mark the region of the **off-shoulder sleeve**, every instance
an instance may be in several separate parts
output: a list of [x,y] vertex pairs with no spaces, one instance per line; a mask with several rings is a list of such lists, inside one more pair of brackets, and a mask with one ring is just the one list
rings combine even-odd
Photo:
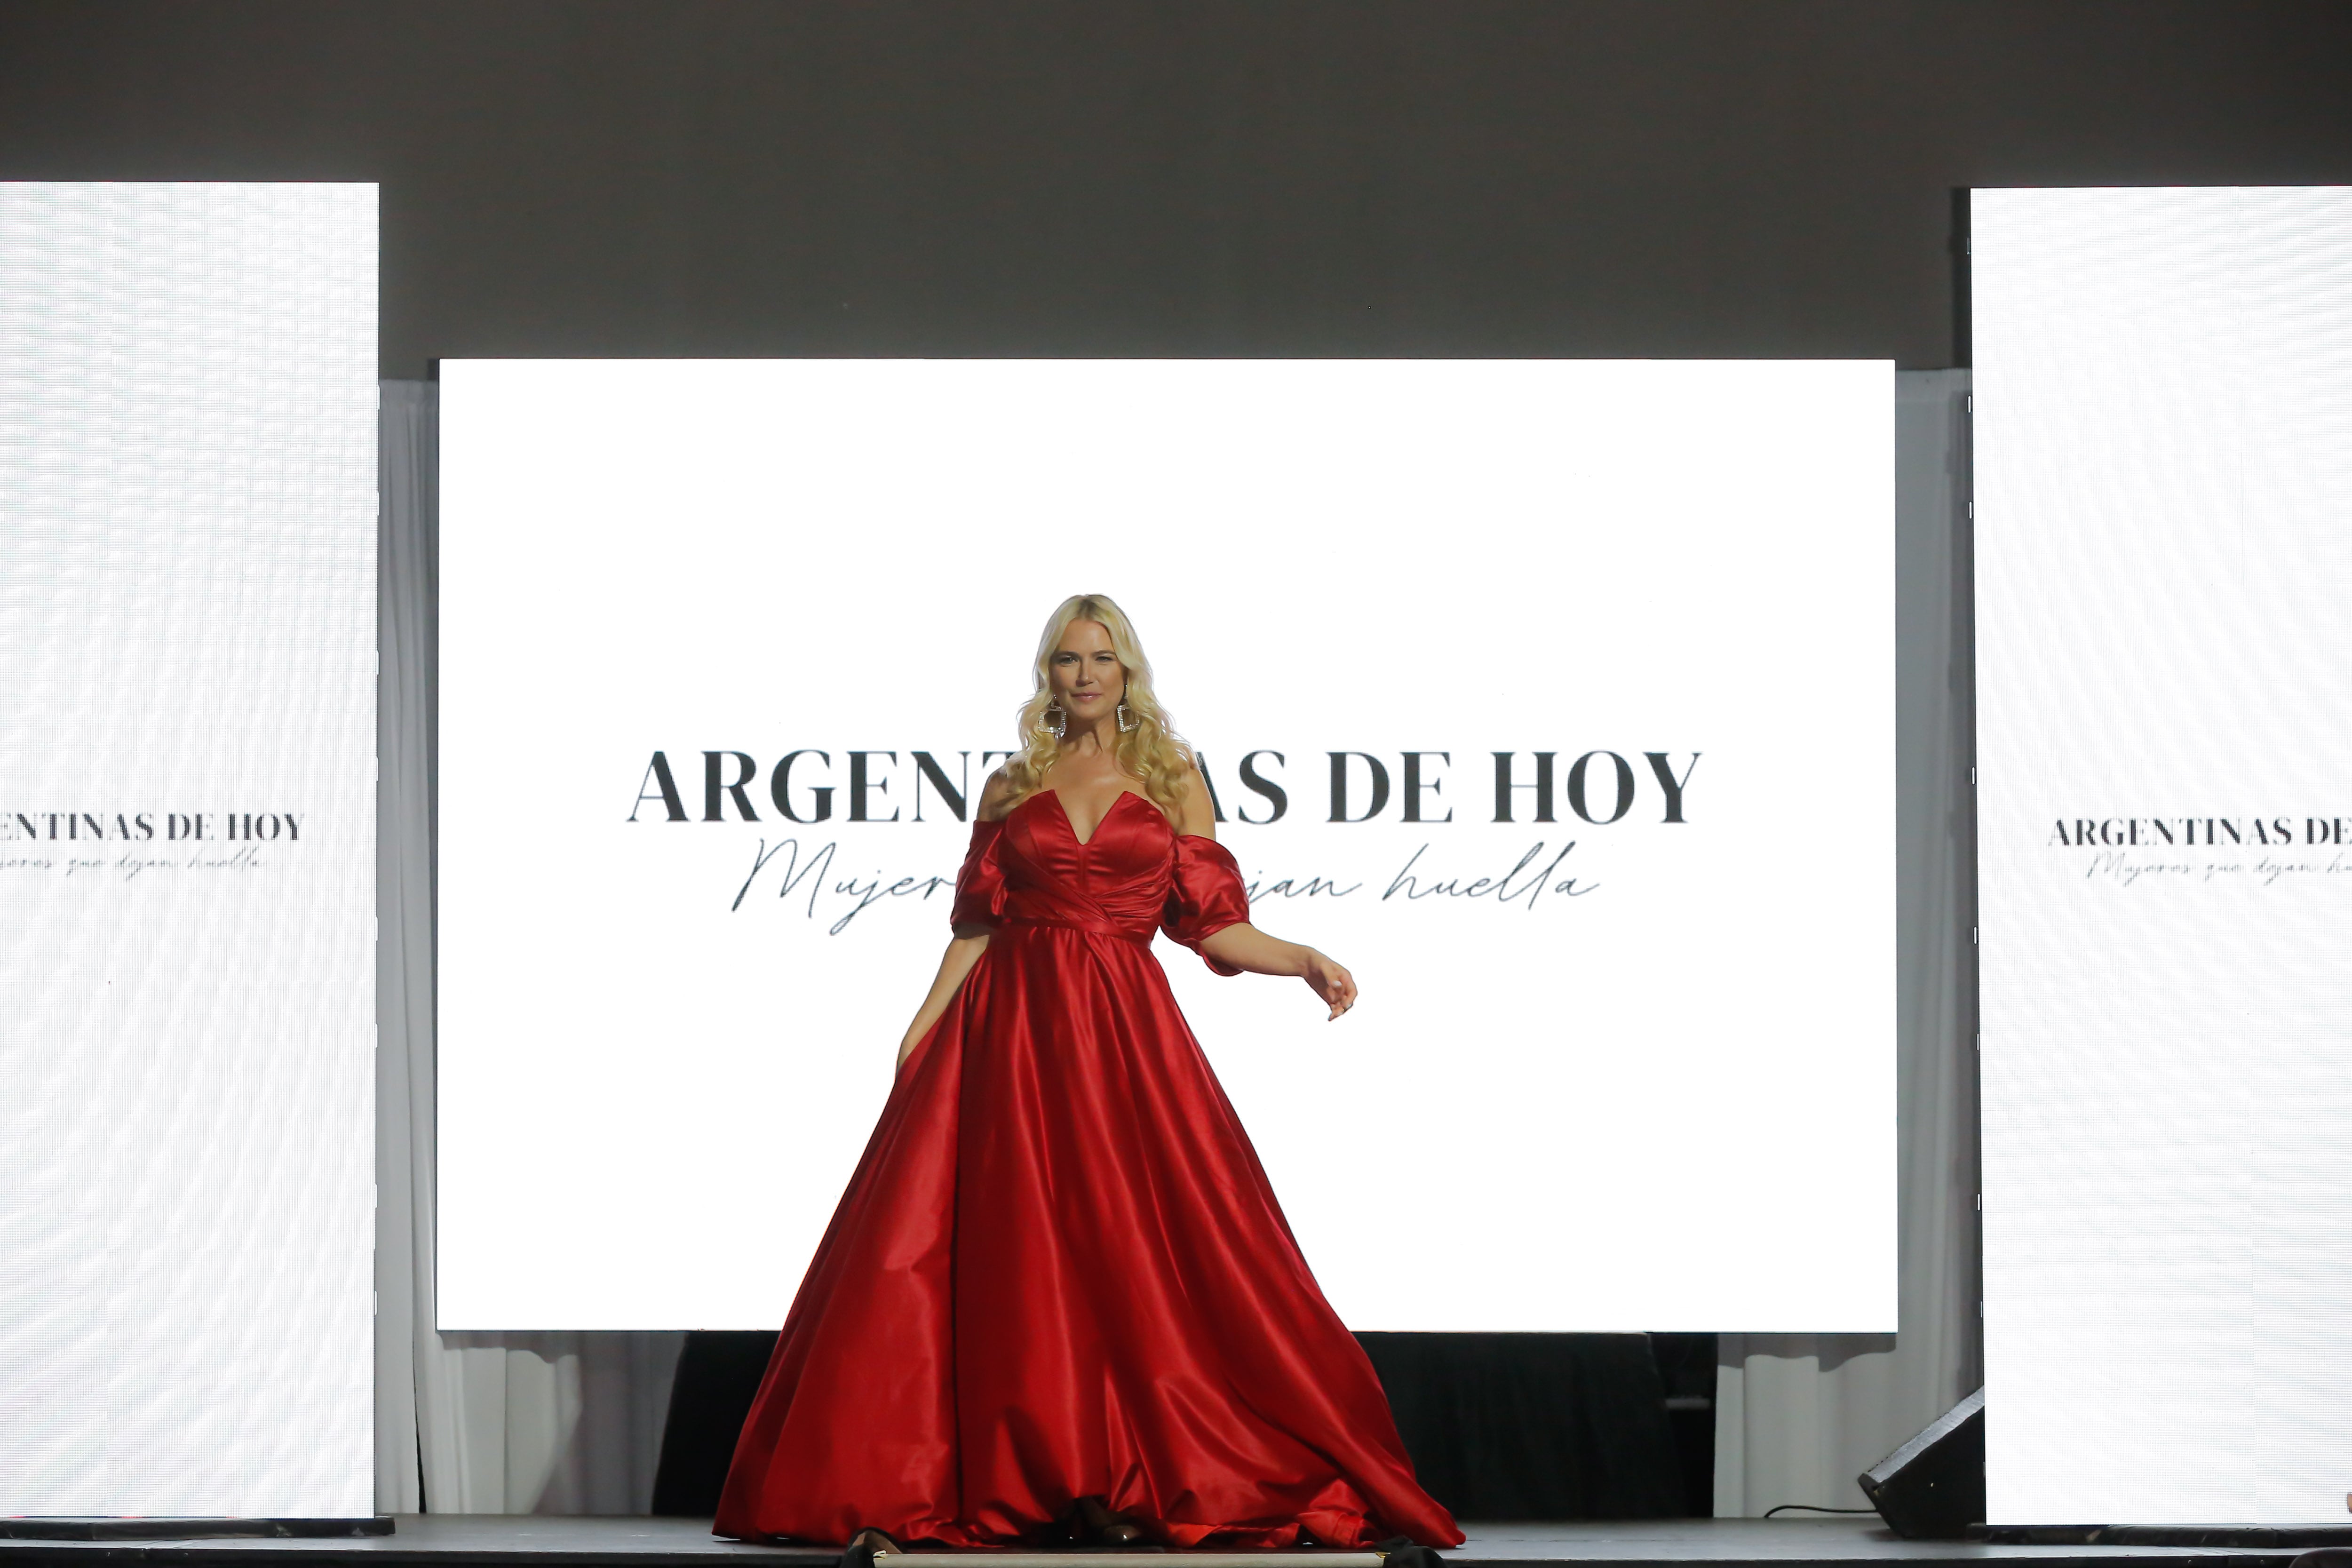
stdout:
[[1230,976],[1242,972],[1201,952],[1201,944],[1215,932],[1250,919],[1246,892],[1234,858],[1223,847],[1207,837],[1188,835],[1177,837],[1171,889],[1162,914],[1162,930],[1173,940],[1197,952],[1214,973]]
[[1001,820],[976,822],[966,858],[958,876],[951,912],[951,925],[996,924],[1001,919],[1005,900],[1005,885],[996,855],[1004,823]]

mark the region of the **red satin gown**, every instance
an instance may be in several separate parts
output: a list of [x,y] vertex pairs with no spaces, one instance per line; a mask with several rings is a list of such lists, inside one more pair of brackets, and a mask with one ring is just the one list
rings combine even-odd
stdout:
[[957,1548],[1014,1545],[1096,1496],[1169,1545],[1370,1544],[1399,1534],[1437,1547],[1463,1541],[1451,1515],[1420,1489],[1370,1362],[1318,1289],[1241,1126],[1177,1006],[1150,944],[1155,927],[1191,948],[1249,914],[1235,861],[1211,838],[1180,835],[1144,796],[1124,794],[1086,844],[1049,790],[976,829],[958,883],[953,919],[993,925],[992,940],[944,1016],[905,1064],[793,1305],[737,1447],[714,1527],[721,1536],[840,1542],[863,1527]]

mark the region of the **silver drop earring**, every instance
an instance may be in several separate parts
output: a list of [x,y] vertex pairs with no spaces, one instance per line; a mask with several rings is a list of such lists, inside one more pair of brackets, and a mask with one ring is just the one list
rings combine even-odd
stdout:
[[1133,731],[1139,722],[1122,696],[1116,710],[1116,716],[1118,732],[1125,733]]
[[1066,731],[1066,712],[1058,703],[1049,704],[1044,714],[1045,728],[1056,739],[1064,738]]

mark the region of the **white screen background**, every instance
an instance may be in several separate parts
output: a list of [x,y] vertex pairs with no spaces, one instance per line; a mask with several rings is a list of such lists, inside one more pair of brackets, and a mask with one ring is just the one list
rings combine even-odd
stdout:
[[[367,184],[0,184],[0,1514],[362,1515],[372,1511],[376,268],[376,188]],[[278,837],[257,843],[225,839],[230,816],[278,817]],[[48,837],[52,816],[100,821],[102,837]],[[173,821],[201,818],[205,838],[173,837]]]
[[[1994,1521],[2341,1521],[2352,1475],[2352,847],[2331,842],[2352,821],[2352,194],[2343,189],[1981,191],[1973,206],[1989,1505]],[[2164,845],[2150,821],[2200,819],[2198,845]]]
[[[761,846],[838,847],[830,879],[954,873],[969,832],[926,791],[925,824],[845,822],[848,748],[898,752],[876,811],[912,817],[915,748],[943,757],[1005,746],[1040,625],[1066,594],[1106,590],[1135,616],[1176,722],[1208,755],[1244,875],[1365,884],[1356,895],[1262,901],[1260,924],[1328,950],[1360,975],[1365,1001],[1336,1026],[1296,982],[1219,978],[1162,942],[1163,961],[1327,1291],[1356,1329],[1886,1331],[1894,1327],[1892,371],[1886,363],[896,362],[445,363],[441,554],[438,1313],[442,1328],[763,1328],[777,1325],[887,1091],[893,1050],[946,942],[946,897],[886,900],[827,936],[845,899],[779,900],[773,868],[730,911]],[[1496,750],[1531,780],[1534,752],[1617,751],[1641,773],[1635,809],[1620,824],[1492,822]],[[1399,790],[1402,750],[1452,753],[1425,823],[1328,824],[1327,751],[1380,753]],[[1523,904],[1379,899],[1405,861],[1466,884],[1569,841],[1589,895]],[[804,828],[776,822],[766,784],[794,748],[829,751],[835,816]],[[760,822],[701,822],[704,750],[754,756]],[[1234,779],[1241,755],[1280,751],[1290,813],[1276,825]],[[697,820],[626,819],[658,747]],[[1696,764],[1684,824],[1666,825],[1644,751]],[[1844,1215],[1834,1248],[1793,1242],[1789,1215]]]

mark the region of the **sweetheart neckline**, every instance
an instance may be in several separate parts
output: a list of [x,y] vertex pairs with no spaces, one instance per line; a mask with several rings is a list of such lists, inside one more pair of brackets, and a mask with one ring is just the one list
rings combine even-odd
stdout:
[[1051,795],[1073,839],[1082,850],[1088,847],[1125,799],[1131,797],[1150,801],[1138,792],[1122,788],[1116,799],[1098,820],[1093,833],[1084,837],[1078,836],[1074,818],[1056,788],[1047,787],[1038,792],[1042,795]]
[[[1029,806],[1041,796],[1051,795],[1075,843],[1083,850],[1090,846],[1094,838],[1077,839],[1074,822],[1056,791],[1047,787],[1018,802],[1003,817],[980,819],[974,826],[990,826],[1001,827],[1011,820],[1013,815]],[[1202,838],[1223,848],[1222,843],[1212,834],[1188,834],[1179,831],[1165,812],[1156,811],[1159,818],[1169,826],[1172,837],[1179,841],[1187,838]],[[1148,796],[1133,790],[1121,790],[1122,798],[1131,795],[1152,805]],[[1096,837],[1112,812],[1118,809],[1118,802],[1115,801],[1097,827]]]

